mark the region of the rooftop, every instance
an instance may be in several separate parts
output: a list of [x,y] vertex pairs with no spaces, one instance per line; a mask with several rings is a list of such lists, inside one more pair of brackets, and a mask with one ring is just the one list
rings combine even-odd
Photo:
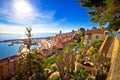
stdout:
[[87,30],[85,33],[86,35],[91,34],[104,34],[104,30],[99,30],[96,29],[92,30]]
[[12,60],[16,58],[18,58],[19,55],[13,55],[15,56],[11,56],[6,58],[0,59],[0,63],[4,63],[3,62]]

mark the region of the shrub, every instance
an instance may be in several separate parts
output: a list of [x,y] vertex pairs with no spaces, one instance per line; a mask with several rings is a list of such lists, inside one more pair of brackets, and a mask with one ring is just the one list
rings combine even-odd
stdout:
[[96,40],[90,44],[95,48],[99,49],[101,46],[103,42],[103,40]]

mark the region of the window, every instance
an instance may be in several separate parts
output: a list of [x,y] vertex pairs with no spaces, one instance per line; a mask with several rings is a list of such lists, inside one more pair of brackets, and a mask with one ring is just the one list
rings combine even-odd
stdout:
[[0,66],[0,74],[3,74],[3,68],[4,67]]
[[11,62],[10,65],[12,72],[14,72],[14,62]]
[[92,35],[88,35],[88,39],[91,39],[92,37]]
[[100,38],[98,37],[100,36],[96,35],[96,39]]

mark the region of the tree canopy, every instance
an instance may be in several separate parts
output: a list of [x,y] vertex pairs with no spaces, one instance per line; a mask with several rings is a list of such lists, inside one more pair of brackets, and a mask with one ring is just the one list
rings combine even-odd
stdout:
[[30,48],[32,47],[32,42],[33,42],[31,38],[32,35],[31,32],[32,29],[29,27],[27,27],[26,30],[26,34],[27,38],[20,47],[19,53],[20,51],[17,67],[17,69],[14,76],[10,79],[13,80],[37,80],[46,79],[46,74],[45,74],[43,58],[41,52],[39,52],[36,48],[34,49]]
[[111,29],[115,31],[119,29],[120,27],[120,0],[79,0],[80,5],[89,9],[89,12],[88,13],[90,17],[92,22],[96,23],[100,23],[98,24],[103,25],[107,23],[109,24],[107,29],[110,30],[111,30]]

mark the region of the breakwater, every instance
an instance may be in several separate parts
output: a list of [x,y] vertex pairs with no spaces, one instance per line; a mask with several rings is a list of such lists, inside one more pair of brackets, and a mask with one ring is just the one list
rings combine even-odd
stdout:
[[[16,42],[25,40],[27,39],[11,39],[9,40],[1,40],[0,43],[5,42],[14,42],[15,41]],[[45,37],[43,38],[30,38],[36,40],[46,39],[50,39],[50,37]]]

